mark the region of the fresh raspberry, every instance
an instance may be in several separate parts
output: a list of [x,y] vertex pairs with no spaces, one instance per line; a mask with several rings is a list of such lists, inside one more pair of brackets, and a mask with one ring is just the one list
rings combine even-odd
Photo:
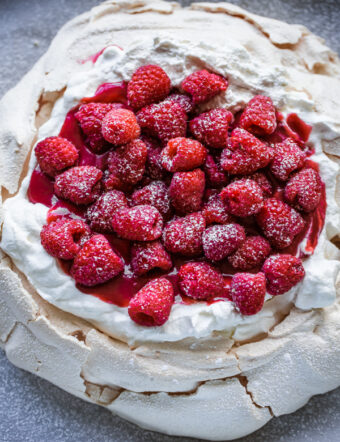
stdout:
[[104,139],[116,146],[125,144],[129,143],[140,136],[140,128],[137,122],[137,120],[133,112],[129,110],[125,109],[116,109],[107,113],[104,118],[102,122],[102,132]]
[[131,208],[122,208],[115,212],[112,223],[114,231],[122,238],[135,241],[152,241],[160,237],[162,233],[163,224],[163,220],[161,215],[155,207],[148,205],[139,205]]
[[215,224],[213,223],[221,224],[225,224],[233,222],[233,217],[228,213],[225,206],[222,201],[218,191],[215,191],[209,196],[207,201],[204,205],[202,212],[203,216],[204,216],[206,221],[206,225]]
[[306,155],[292,139],[288,138],[283,142],[275,145],[275,153],[274,158],[270,166],[270,170],[276,178],[282,181],[288,181],[289,176],[292,172],[302,168],[306,158]]
[[228,257],[228,260],[233,267],[237,269],[244,270],[248,270],[261,265],[269,254],[271,253],[271,248],[269,243],[266,239],[261,236],[251,236],[246,238],[242,245],[238,248],[236,252]]
[[173,176],[170,186],[169,191],[171,202],[173,206],[178,212],[187,213],[198,211],[201,207],[205,188],[205,175],[203,171],[199,169],[187,172],[176,172]]
[[35,148],[35,153],[39,166],[44,173],[53,177],[64,171],[65,169],[74,165],[78,159],[79,156],[76,147],[66,139],[61,137],[48,137],[37,144]]
[[187,117],[182,107],[177,103],[173,101],[167,101],[145,107],[137,113],[137,120],[140,126],[146,134],[159,138],[163,143],[167,143],[171,138],[182,137],[186,136],[186,129]]
[[126,190],[137,184],[142,179],[145,169],[145,165],[147,157],[147,146],[140,140],[135,140],[110,152],[108,159],[108,175],[105,179],[104,184],[107,189],[121,189]]
[[233,182],[222,190],[220,196],[227,209],[230,214],[241,217],[245,217],[253,215],[259,212],[263,204],[263,193],[261,187],[254,181],[250,179],[242,179]]
[[207,155],[206,161],[204,167],[205,175],[206,173],[207,184],[212,187],[220,187],[224,186],[228,183],[228,179],[225,173],[221,168],[219,164],[215,161],[212,155]]
[[133,271],[135,275],[139,276],[144,274],[148,272],[153,269],[158,268],[165,271],[169,271],[172,267],[172,263],[170,255],[166,251],[160,241],[154,241],[152,242],[136,243],[132,246],[131,253],[131,266]]
[[71,276],[75,279],[77,283],[87,286],[94,286],[105,282],[113,278],[123,271],[124,267],[124,263],[120,257],[113,251],[107,239],[102,235],[98,234],[93,236],[87,241],[84,244],[82,248],[76,256],[71,269]]
[[221,158],[221,164],[222,168],[231,174],[235,174],[248,175],[268,165],[272,159],[274,154],[273,149],[268,146],[251,134],[245,130],[240,128],[233,129],[233,131],[227,148],[223,150]]
[[185,78],[182,83],[181,86],[184,91],[192,96],[193,102],[195,104],[202,103],[209,100],[221,92],[226,90],[228,86],[227,80],[221,76],[213,73],[208,72],[208,71],[204,69],[199,71],[194,72]]
[[284,254],[280,255],[271,255],[265,262],[262,269],[266,277],[267,283],[267,289],[268,293],[275,296],[283,294],[289,290],[304,278],[305,273],[301,259],[288,254]]
[[68,200],[77,205],[86,205],[91,203],[99,197],[101,190],[101,185],[100,181],[102,177],[102,171],[93,166],[78,166],[70,169],[57,176],[55,181],[54,188],[55,194],[59,197]]
[[260,272],[256,274],[246,273],[236,273],[232,279],[230,293],[234,302],[242,315],[253,315],[257,313],[262,309],[264,302],[266,291],[266,280],[264,274]]
[[181,266],[178,274],[179,286],[181,293],[189,297],[200,300],[222,296],[224,292],[224,280],[222,274],[207,263],[201,262],[191,262]]
[[310,212],[317,208],[320,201],[323,187],[323,184],[320,176],[318,172],[311,168],[306,168],[294,175],[288,182],[284,190],[284,197],[286,201],[297,209],[306,212]]
[[255,173],[249,176],[250,179],[255,181],[261,188],[263,193],[263,196],[267,198],[273,195],[273,187],[271,183],[264,173],[258,172]]
[[102,103],[89,103],[81,106],[75,116],[80,124],[82,130],[87,137],[87,141],[91,148],[95,153],[101,153],[109,148],[110,148],[110,144],[105,140],[102,134],[102,123],[103,119],[107,113],[116,108],[121,106],[120,104]]
[[119,209],[124,207],[128,207],[128,203],[126,198],[123,192],[116,190],[112,190],[100,196],[95,203],[90,206],[87,210],[86,215],[87,220],[92,230],[97,232],[104,233],[108,233],[113,232],[112,221],[113,216],[115,212]]
[[161,181],[155,181],[140,189],[135,191],[132,195],[132,205],[150,205],[156,207],[163,217],[168,217],[171,211],[170,203],[170,199],[168,189],[165,183]]
[[223,148],[227,147],[228,131],[230,125],[233,121],[233,114],[224,108],[217,108],[201,114],[192,120],[189,124],[190,130],[194,137],[198,139],[201,142],[213,148]]
[[219,225],[214,225],[206,229],[202,236],[203,244],[203,248],[206,258],[212,261],[219,261],[231,254],[242,244],[245,239],[245,230],[241,225],[234,223],[229,224]]
[[192,100],[192,98],[188,95],[177,93],[172,93],[164,100],[165,102],[169,101],[173,101],[179,104],[187,114],[191,112],[192,112],[193,108],[194,108]]
[[129,304],[128,311],[130,317],[133,321],[142,326],[148,326],[152,327],[162,325],[168,320],[172,306],[174,302],[174,292],[172,284],[164,277],[155,279],[146,284],[131,300]]
[[256,216],[257,222],[266,237],[271,243],[275,247],[280,249],[289,246],[292,242],[295,236],[303,230],[305,223],[301,215],[288,205],[277,199],[272,198],[265,200],[263,206],[260,211]]
[[128,84],[127,91],[128,104],[134,109],[137,110],[152,103],[156,103],[166,98],[170,91],[171,83],[169,77],[162,68],[156,65],[146,65],[138,68],[134,73]]
[[82,241],[90,236],[91,232],[89,228],[82,220],[62,217],[55,221],[43,226],[40,235],[42,247],[53,257],[68,260],[73,259],[80,250]]
[[150,178],[156,180],[164,180],[167,173],[162,166],[161,155],[162,149],[159,145],[159,141],[142,135],[141,139],[147,147],[147,158],[145,166],[145,174]]
[[205,161],[207,154],[206,148],[198,141],[182,137],[177,137],[169,140],[166,147],[162,151],[161,156],[163,168],[170,172],[190,171],[202,165]]
[[241,116],[239,124],[243,128],[256,135],[267,135],[272,134],[275,130],[277,125],[275,108],[271,99],[269,97],[258,95],[251,99],[248,103]]
[[180,254],[187,256],[193,256],[202,253],[202,237],[205,227],[205,218],[199,213],[193,213],[181,218],[176,219],[168,223],[165,227],[163,234],[163,241],[166,249],[170,252]]

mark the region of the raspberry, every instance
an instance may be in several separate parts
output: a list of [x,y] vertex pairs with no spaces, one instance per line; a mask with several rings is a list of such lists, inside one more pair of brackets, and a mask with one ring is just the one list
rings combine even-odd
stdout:
[[214,160],[213,156],[209,155],[207,155],[206,161],[204,166],[204,170],[206,175],[208,185],[212,187],[220,187],[225,185],[228,183],[228,179],[224,171],[221,169],[219,164]]
[[246,273],[238,273],[234,275],[232,279],[230,293],[234,302],[242,315],[253,315],[257,313],[262,309],[264,302],[266,291],[266,280],[264,274],[260,272],[256,274]]
[[205,147],[199,142],[188,138],[178,137],[170,140],[162,151],[161,156],[163,168],[170,172],[189,171],[202,165],[205,161],[207,154]]
[[186,136],[186,129],[187,117],[182,107],[178,103],[171,101],[166,102],[162,102],[158,104],[154,104],[141,109],[137,114],[137,120],[140,126],[146,134],[159,138],[163,143],[167,143],[171,138],[182,137]]
[[206,221],[206,225],[214,224],[215,223],[220,224],[224,224],[231,223],[233,220],[232,216],[227,212],[226,208],[221,199],[220,195],[217,193],[212,193],[209,197],[207,201],[204,205],[202,213]]
[[163,240],[165,247],[169,252],[181,254],[187,256],[193,256],[202,253],[202,237],[205,227],[205,218],[199,213],[194,213],[170,222],[165,226],[163,234]]
[[163,217],[168,217],[171,211],[170,203],[170,199],[167,187],[164,182],[160,181],[155,181],[140,189],[135,191],[132,195],[132,201],[133,205],[150,205],[156,207]]
[[121,189],[125,190],[137,184],[142,179],[145,169],[145,165],[147,157],[147,146],[140,140],[135,140],[124,146],[122,146],[110,152],[108,159],[108,175],[105,179],[104,185],[108,189]]
[[132,246],[131,255],[132,256],[131,263],[132,269],[135,275],[139,276],[144,274],[148,272],[153,269],[158,268],[165,271],[169,271],[172,267],[172,263],[170,255],[166,251],[160,241],[154,241],[152,242],[136,243]]
[[86,241],[74,260],[71,270],[71,276],[75,279],[77,283],[87,286],[92,286],[101,284],[113,278],[123,271],[124,267],[124,263],[120,257],[113,251],[107,239],[102,235],[98,234],[93,236],[87,241]]
[[142,136],[141,138],[147,147],[147,158],[145,166],[145,171],[146,175],[152,179],[156,180],[160,180],[164,179],[167,173],[163,168],[161,162],[161,156],[162,148],[159,146],[157,141],[148,137]]
[[116,146],[125,144],[129,143],[140,136],[140,128],[135,117],[134,113],[129,110],[125,109],[116,109],[107,113],[104,118],[102,122],[102,132],[104,139]]
[[275,130],[277,125],[276,118],[276,112],[272,101],[269,97],[258,95],[251,99],[248,103],[241,116],[239,124],[243,128],[256,135],[267,135],[272,134]]
[[213,148],[224,148],[227,146],[228,132],[229,127],[233,120],[233,114],[224,108],[217,108],[201,114],[192,120],[189,124],[190,130],[194,137],[198,139],[201,142]]
[[77,205],[86,205],[91,203],[99,197],[101,189],[101,185],[100,181],[102,177],[102,171],[93,166],[78,166],[70,169],[57,176],[55,181],[54,188],[55,194],[59,197],[68,200]]
[[271,183],[264,173],[258,172],[257,172],[248,177],[252,180],[253,180],[261,187],[263,194],[264,197],[268,197],[272,196],[273,192],[273,187]]
[[268,165],[272,159],[274,154],[273,149],[268,146],[251,134],[245,130],[240,128],[235,128],[231,135],[230,142],[227,148],[223,150],[221,158],[221,164],[222,168],[232,174],[248,175]]
[[242,244],[245,239],[245,233],[244,229],[241,225],[234,223],[230,223],[232,224],[216,225],[212,226],[206,229],[202,236],[203,244],[203,248],[206,258],[212,261],[219,261],[231,254]]
[[209,100],[221,92],[226,90],[228,86],[227,80],[221,76],[213,73],[208,72],[207,70],[203,69],[204,70],[197,71],[191,74],[184,79],[181,86],[184,91],[192,96],[193,102],[195,104],[202,103]]
[[302,168],[305,160],[306,159],[306,155],[292,139],[288,138],[283,142],[275,145],[275,155],[273,160],[270,166],[270,170],[276,178],[283,181],[287,181],[290,174],[294,171]]
[[280,295],[288,291],[304,278],[305,273],[301,259],[288,254],[284,254],[280,255],[271,255],[265,262],[262,269],[266,277],[267,283],[267,290],[270,295]]
[[92,230],[103,233],[108,233],[113,232],[112,221],[113,216],[115,212],[119,209],[124,207],[128,207],[128,203],[126,198],[123,192],[116,190],[112,190],[100,196],[95,203],[88,208],[86,213],[86,217]]
[[296,235],[302,231],[305,225],[303,218],[293,209],[290,206],[279,200],[274,198],[270,198],[265,201],[260,211],[256,216],[257,223],[261,228],[264,234],[274,247],[281,249],[290,245]]
[[194,106],[191,97],[188,95],[177,93],[172,93],[164,100],[165,102],[172,101],[176,102],[177,103],[182,107],[186,114],[192,112]]
[[245,217],[253,215],[259,212],[263,204],[263,195],[261,187],[254,181],[250,179],[242,179],[233,182],[226,187],[221,192],[221,198],[227,209],[230,214],[241,217]]
[[155,207],[148,205],[139,205],[131,208],[122,208],[115,212],[112,223],[114,231],[122,238],[135,241],[151,241],[160,237],[162,233],[163,221],[162,217],[159,212]]
[[35,148],[35,154],[39,165],[42,171],[48,175],[54,177],[69,167],[73,166],[77,161],[79,156],[76,147],[66,139],[61,137],[48,137],[37,144]]
[[173,206],[178,212],[187,213],[198,211],[201,207],[205,188],[205,175],[200,169],[196,169],[189,172],[178,172],[173,175],[169,190],[170,198]]
[[258,266],[262,264],[271,251],[271,248],[269,243],[266,239],[261,236],[251,236],[246,238],[246,239],[236,252],[228,257],[228,260],[233,267],[237,269],[244,270],[248,270]]
[[222,274],[207,263],[201,262],[191,262],[181,266],[178,274],[179,286],[181,293],[189,297],[202,300],[205,299],[222,296],[224,292],[224,280]]
[[110,144],[105,140],[102,134],[102,123],[103,119],[107,113],[114,109],[118,106],[121,107],[121,105],[108,103],[89,103],[81,106],[75,116],[80,124],[82,130],[87,137],[87,141],[91,148],[95,153],[101,153],[109,148],[110,148]]
[[127,91],[128,104],[134,109],[137,110],[147,105],[158,102],[166,98],[170,91],[171,82],[168,76],[162,68],[156,65],[146,65],[138,68],[134,73],[128,84]]
[[288,182],[284,191],[284,197],[286,201],[297,209],[306,212],[311,212],[318,206],[321,197],[323,186],[319,173],[311,168],[306,168],[294,175]]
[[130,317],[133,321],[142,326],[161,326],[168,320],[172,306],[174,302],[174,291],[171,283],[166,278],[162,277],[153,280],[148,283],[140,290],[137,293],[131,300],[129,304],[128,311]]
[[41,243],[45,250],[53,257],[68,260],[73,259],[80,249],[82,241],[90,236],[91,232],[89,228],[82,220],[62,217],[55,221],[43,226],[40,235],[41,239]]

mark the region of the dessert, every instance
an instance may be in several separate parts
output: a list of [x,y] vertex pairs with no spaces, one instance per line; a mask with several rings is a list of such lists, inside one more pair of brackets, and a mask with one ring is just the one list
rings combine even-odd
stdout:
[[[34,372],[38,357],[41,375],[77,395],[100,404],[143,426],[168,433],[218,440],[232,439],[254,431],[275,415],[292,412],[312,396],[336,387],[340,382],[336,367],[340,358],[337,283],[340,256],[335,242],[340,227],[336,183],[338,172],[338,112],[325,84],[338,85],[339,64],[336,56],[303,27],[289,25],[252,15],[229,4],[196,4],[185,10],[168,3],[105,3],[88,14],[80,30],[77,20],[68,28],[73,40],[60,52],[62,37],[57,37],[58,56],[42,87],[38,87],[55,48],[30,73],[35,82],[27,89],[30,78],[2,100],[1,107],[8,115],[0,126],[0,139],[4,194],[2,233],[1,302],[2,309],[1,340],[11,361]],[[20,137],[16,114],[20,95],[27,97],[22,108],[24,142]],[[137,18],[145,34],[141,42],[130,28]],[[216,42],[215,32],[225,35],[231,35],[229,48]],[[83,31],[88,46],[70,49]],[[120,18],[124,31],[115,32],[111,15]],[[212,20],[201,36],[200,21],[208,16]],[[279,388],[273,389],[278,373],[286,373]],[[178,36],[169,31],[171,22],[179,27]],[[271,61],[264,66],[262,53]],[[106,31],[96,36],[95,28]],[[22,352],[28,345],[33,352]]]

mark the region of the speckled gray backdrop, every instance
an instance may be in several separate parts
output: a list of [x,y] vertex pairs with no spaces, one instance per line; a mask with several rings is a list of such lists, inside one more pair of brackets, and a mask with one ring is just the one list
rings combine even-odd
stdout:
[[[190,439],[173,438],[141,430],[133,425],[129,424],[99,407],[84,402],[70,395],[39,378],[12,366],[0,349],[0,441],[13,442],[53,442],[128,441],[169,442],[173,440],[184,442]],[[45,51],[56,32],[66,21],[99,3],[99,0],[0,0],[0,96],[13,86]],[[303,409],[294,414],[273,419],[267,426],[252,435],[242,439],[242,442],[288,442],[292,441],[333,442],[340,440],[340,388],[325,395],[313,398]],[[302,23],[324,38],[333,49],[340,53],[340,1],[334,0],[319,1],[307,0],[228,0],[254,12],[293,23]],[[182,4],[187,5],[191,0],[183,0]]]

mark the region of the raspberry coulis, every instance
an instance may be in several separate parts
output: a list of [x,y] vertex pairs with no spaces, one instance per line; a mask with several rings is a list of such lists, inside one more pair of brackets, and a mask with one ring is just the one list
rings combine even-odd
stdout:
[[[114,251],[122,257],[126,264],[123,274],[103,284],[92,287],[87,287],[77,284],[77,287],[81,292],[95,296],[106,302],[122,307],[127,307],[131,298],[148,282],[158,276],[166,276],[173,285],[175,295],[180,295],[181,301],[177,296],[176,302],[187,304],[201,302],[180,293],[178,286],[178,272],[181,266],[192,259],[173,256],[173,267],[170,272],[166,273],[156,270],[152,271],[146,276],[134,276],[130,264],[130,242],[119,238],[114,234],[105,234]],[[71,216],[76,216],[85,219],[86,207],[77,206],[69,202],[58,199],[54,193],[54,180],[46,175],[37,167],[32,174],[28,190],[28,198],[33,204],[40,203],[50,208],[46,222],[52,222],[61,214]],[[304,230],[296,236],[292,244],[279,253],[288,253],[302,258],[312,254],[318,242],[318,238],[325,222],[326,206],[325,186],[323,185],[321,201],[314,212],[302,215],[306,223]],[[84,136],[74,115],[78,111],[79,105],[68,112],[59,135],[71,141],[79,152],[78,166],[95,166],[100,169],[105,169],[109,153],[98,155],[92,152],[85,144]],[[286,119],[279,111],[277,114],[278,126],[274,133],[262,138],[269,143],[281,142],[288,137],[292,138],[298,143],[305,146],[312,128],[305,123],[295,114],[289,114]],[[82,99],[82,103],[98,102],[107,103],[121,103],[123,108],[129,108],[126,104],[126,83],[106,83],[98,87],[94,96]],[[225,297],[229,300],[228,293],[232,277],[237,271],[225,260],[217,266],[224,276],[226,290]],[[273,184],[275,191],[275,196],[281,198],[282,190],[276,180],[268,172],[267,176]],[[59,260],[60,265],[64,272],[69,274],[71,262]],[[259,232],[258,228],[250,216],[248,229],[255,234]],[[318,170],[318,165],[309,158],[306,165]],[[306,238],[305,248],[306,254],[301,250],[300,244]],[[218,302],[221,298],[214,298],[204,301],[208,303]],[[309,156],[313,154],[313,150],[308,148],[304,151]],[[251,269],[251,273],[257,273],[259,268]],[[234,126],[239,119],[236,114]],[[205,259],[202,257],[194,260],[200,261]]]

